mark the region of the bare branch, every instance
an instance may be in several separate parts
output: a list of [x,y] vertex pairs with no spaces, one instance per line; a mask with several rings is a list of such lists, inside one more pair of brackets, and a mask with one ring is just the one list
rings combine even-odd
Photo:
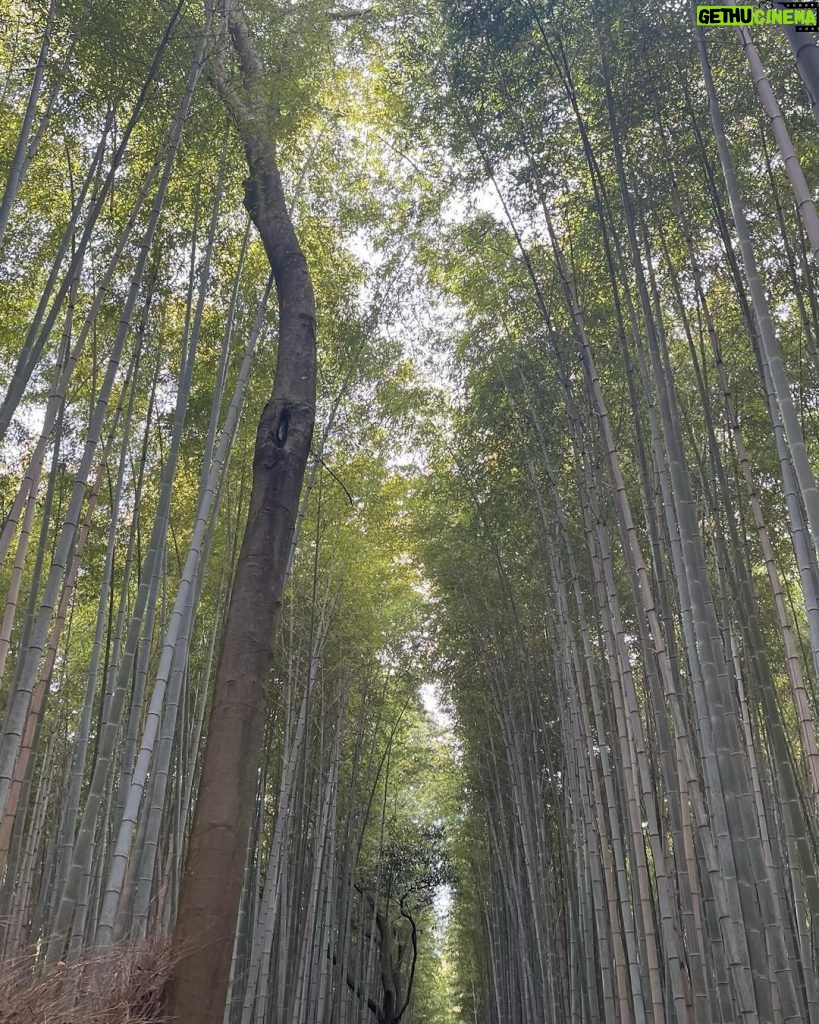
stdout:
[[329,20],[336,22],[342,22],[349,21],[365,17],[372,13],[374,7],[368,7],[359,10],[347,8],[342,8],[329,12]]
[[405,1000],[400,1010],[394,1018],[396,1022],[400,1020],[409,1005],[413,986],[418,954],[417,939],[417,925],[414,917],[406,910],[404,905],[406,897],[402,897],[400,904],[400,910],[402,917],[409,921],[411,928],[411,940],[413,953],[409,976],[407,984],[407,990]]

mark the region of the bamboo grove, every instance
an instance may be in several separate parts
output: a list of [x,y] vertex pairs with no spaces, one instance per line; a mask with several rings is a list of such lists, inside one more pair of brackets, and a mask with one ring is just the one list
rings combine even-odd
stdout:
[[[458,0],[340,5],[317,0],[0,1],[0,721],[0,1021],[152,1019],[145,1005],[95,1017],[89,979],[100,956],[135,965],[168,950],[153,1011],[198,1024],[596,1024],[819,1023],[819,215],[819,54],[812,34],[774,26],[696,28],[689,4]],[[56,977],[61,1009],[31,1002]]]

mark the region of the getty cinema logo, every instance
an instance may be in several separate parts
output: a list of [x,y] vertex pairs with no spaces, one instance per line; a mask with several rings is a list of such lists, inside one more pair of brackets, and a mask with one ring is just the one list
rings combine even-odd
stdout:
[[696,6],[696,24],[703,26],[723,25],[730,26],[789,25],[794,27],[796,32],[819,32],[819,0],[813,3],[791,0],[787,4],[767,5],[763,6],[747,5],[724,6],[718,5]]

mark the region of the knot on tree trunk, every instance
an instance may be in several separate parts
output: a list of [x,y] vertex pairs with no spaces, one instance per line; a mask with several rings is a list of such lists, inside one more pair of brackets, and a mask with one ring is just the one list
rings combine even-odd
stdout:
[[280,414],[275,433],[275,441],[279,447],[283,447],[286,442],[289,430],[290,414],[286,407]]

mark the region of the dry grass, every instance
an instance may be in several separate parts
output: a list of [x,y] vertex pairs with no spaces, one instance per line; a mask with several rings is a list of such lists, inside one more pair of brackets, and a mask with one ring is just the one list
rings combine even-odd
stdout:
[[39,969],[33,958],[20,958],[0,964],[0,1024],[155,1024],[163,1020],[162,993],[173,966],[169,943],[155,941],[141,946],[119,946],[92,954],[75,963],[61,963],[45,971]]

